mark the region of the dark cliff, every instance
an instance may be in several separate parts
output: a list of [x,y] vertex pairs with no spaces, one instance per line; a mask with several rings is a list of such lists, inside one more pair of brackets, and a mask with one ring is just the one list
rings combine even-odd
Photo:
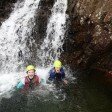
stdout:
[[106,0],[100,0],[102,1],[96,0],[69,0],[68,8],[67,12],[69,16],[70,26],[68,32],[68,34],[66,38],[64,46],[63,46],[65,51],[62,55],[63,58],[64,56],[66,62],[71,65],[72,68],[77,67],[82,69],[91,68],[100,68],[104,70],[104,71],[108,71],[112,70],[112,10],[111,3],[112,5],[112,0],[104,1]]

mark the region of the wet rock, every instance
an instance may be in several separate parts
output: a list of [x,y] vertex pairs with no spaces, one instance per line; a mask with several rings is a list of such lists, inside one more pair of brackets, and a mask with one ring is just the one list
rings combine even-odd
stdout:
[[14,4],[17,0],[0,0],[0,26],[2,21],[3,22],[7,17],[8,19],[9,15],[11,12],[13,8]]
[[[35,41],[36,42],[32,43],[33,48],[32,51],[31,62],[28,63],[33,63],[38,62],[37,64],[39,64],[39,58],[38,59],[37,55],[34,55],[37,53],[37,49],[41,49],[40,48],[44,38],[46,37],[47,24],[49,20],[49,18],[51,14],[51,8],[53,7],[54,1],[55,0],[41,0],[39,5],[39,9],[38,7],[35,17],[35,25],[32,31],[32,34]],[[28,47],[30,47],[29,45]]]
[[68,13],[71,22],[69,26],[68,34],[66,37],[65,43],[63,47],[64,51],[64,52],[61,57],[65,59],[64,62],[70,64],[70,65],[72,68],[76,67],[82,69],[91,68],[99,66],[101,69],[104,65],[108,70],[112,69],[112,67],[110,66],[112,63],[112,55],[109,54],[112,54],[112,10],[111,3],[112,5],[112,0],[105,1],[105,0],[100,1],[96,0],[73,0],[69,0],[67,13]]

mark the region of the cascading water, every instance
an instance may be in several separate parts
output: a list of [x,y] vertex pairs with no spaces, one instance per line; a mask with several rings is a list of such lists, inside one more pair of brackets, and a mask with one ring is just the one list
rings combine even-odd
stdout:
[[39,1],[41,0],[25,0],[21,2],[18,1],[15,5],[14,11],[12,13],[8,19],[4,22],[3,23],[0,29],[0,71],[0,95],[1,95],[6,92],[10,90],[14,87],[17,82],[17,79],[18,75],[19,74],[15,73],[18,67],[23,65],[24,63],[24,58],[25,60],[28,59],[30,56],[30,51],[28,47],[27,46],[27,41],[28,39],[30,43],[28,44],[32,45],[33,41],[34,41],[32,35],[31,37],[32,29],[35,24],[35,13],[37,8],[38,10]]
[[[53,65],[54,60],[58,59],[60,56],[62,49],[63,51],[62,46],[64,42],[64,38],[66,30],[66,21],[67,17],[68,17],[66,13],[67,7],[67,0],[56,0],[56,1],[52,9],[51,10],[52,14],[51,12],[51,17],[49,19],[47,27],[46,36],[46,37],[43,42],[41,46],[40,45],[40,50],[37,51],[37,56],[38,56],[40,60],[39,64],[44,68],[37,68],[37,74],[38,72],[45,81],[46,81],[48,77],[48,73],[51,68]],[[48,90],[52,91],[53,95],[56,99],[60,99],[59,98],[61,95],[61,100],[64,100],[65,99],[65,95],[61,93],[58,93],[57,90],[54,86],[50,85],[50,86],[47,85]],[[58,94],[56,95],[57,92]]]
[[[35,12],[38,7],[39,1],[41,0],[26,0],[22,2],[18,2],[15,6],[15,8],[13,12],[10,16],[2,25],[0,29],[0,52],[0,64],[3,71],[7,71],[8,69],[8,73],[11,69],[11,71],[15,71],[17,69],[18,65],[19,65],[23,64],[20,62],[23,60],[18,60],[18,57],[20,53],[22,57],[23,56],[24,56],[23,59],[29,58],[30,54],[29,50],[26,46],[27,42],[26,44],[28,38],[34,38],[31,35],[32,31],[32,27],[33,28],[35,24],[34,20],[35,22],[34,15],[35,17]],[[30,42],[31,45],[34,42]]]
[[67,7],[67,0],[56,0],[56,1],[52,9],[52,13],[48,23],[46,34],[46,38],[44,40],[43,44],[42,44],[40,49],[38,53],[39,54],[41,54],[37,57],[39,57],[41,61],[41,65],[44,67],[52,66],[52,64],[54,60],[59,58],[60,56],[60,54],[62,50],[62,46],[64,41],[64,37],[66,29],[66,21],[67,17],[66,13]]

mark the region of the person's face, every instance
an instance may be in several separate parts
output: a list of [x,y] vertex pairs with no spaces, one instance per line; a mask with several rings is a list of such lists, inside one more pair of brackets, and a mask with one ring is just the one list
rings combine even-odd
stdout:
[[32,79],[33,78],[35,74],[35,70],[29,70],[27,73],[30,79]]
[[60,67],[55,67],[55,69],[56,73],[60,73]]

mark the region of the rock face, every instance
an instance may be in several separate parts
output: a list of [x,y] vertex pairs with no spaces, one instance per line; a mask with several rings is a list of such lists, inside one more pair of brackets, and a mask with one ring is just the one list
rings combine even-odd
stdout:
[[65,43],[63,47],[65,52],[62,54],[62,58],[65,58],[65,62],[69,63],[72,66],[70,67],[87,68],[103,68],[106,70],[111,70],[112,68],[112,4],[112,0],[100,0],[102,1],[96,0],[69,0],[68,9],[68,11],[67,12],[70,17],[70,28],[69,26],[68,34],[66,38]]
[[47,24],[48,21],[51,14],[51,8],[53,7],[54,1],[55,0],[41,0],[39,5],[39,9],[37,10],[36,23],[37,24],[34,28],[34,32],[33,33],[36,40],[37,38],[36,43],[41,44],[39,40],[43,39],[46,35],[44,34],[46,34]]
[[13,4],[18,0],[0,0],[0,26],[2,21],[3,23],[4,19],[8,18],[9,15],[12,10],[14,5]]

